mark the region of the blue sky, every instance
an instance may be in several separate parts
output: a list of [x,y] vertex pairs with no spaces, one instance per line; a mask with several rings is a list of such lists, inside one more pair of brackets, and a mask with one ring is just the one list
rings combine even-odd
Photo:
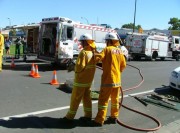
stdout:
[[[124,24],[133,23],[134,19],[135,0],[0,0],[0,28],[10,25],[17,25],[31,23],[36,23],[40,22],[43,18],[60,16],[67,17],[76,21],[79,21],[83,23],[87,23],[87,19],[90,24],[99,24],[103,23],[110,24],[114,28],[120,28]],[[170,26],[168,23],[171,18],[176,17],[180,19],[180,0],[137,0],[136,13],[136,25],[141,25],[143,29],[151,29],[153,28],[166,29]]]

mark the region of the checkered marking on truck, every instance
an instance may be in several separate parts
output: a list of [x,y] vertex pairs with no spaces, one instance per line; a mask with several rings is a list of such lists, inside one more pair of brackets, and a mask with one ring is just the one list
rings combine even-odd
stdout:
[[116,33],[116,31],[115,30],[102,27],[96,26],[83,25],[79,25],[75,24],[74,26],[77,28],[87,29],[100,31],[107,32],[112,32]]
[[68,63],[69,59],[63,59],[62,58],[61,63]]

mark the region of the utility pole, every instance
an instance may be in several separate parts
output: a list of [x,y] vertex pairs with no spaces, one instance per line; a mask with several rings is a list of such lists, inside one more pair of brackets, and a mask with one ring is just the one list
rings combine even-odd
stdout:
[[99,20],[97,16],[97,25],[99,25]]
[[136,6],[137,0],[135,0],[135,4],[134,17],[133,29],[133,33],[134,33],[135,27],[136,13]]
[[11,27],[11,19],[10,18],[6,18],[9,20],[9,27]]

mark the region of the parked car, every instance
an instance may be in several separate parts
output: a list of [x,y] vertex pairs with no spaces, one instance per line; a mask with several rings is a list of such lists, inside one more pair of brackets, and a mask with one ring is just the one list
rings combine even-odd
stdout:
[[168,81],[170,81],[169,86],[172,88],[180,90],[180,66],[178,67],[171,72],[170,80]]

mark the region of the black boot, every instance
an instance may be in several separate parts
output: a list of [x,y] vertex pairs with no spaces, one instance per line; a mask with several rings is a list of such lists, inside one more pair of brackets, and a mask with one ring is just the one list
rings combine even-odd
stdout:
[[87,117],[80,117],[79,120],[85,122],[90,122],[91,120],[91,118]]
[[103,125],[103,124],[95,122],[97,121],[92,121],[91,124],[92,127],[102,127]]
[[117,122],[116,123],[117,119],[118,118],[114,118],[110,117],[105,121],[105,124],[116,124]]

